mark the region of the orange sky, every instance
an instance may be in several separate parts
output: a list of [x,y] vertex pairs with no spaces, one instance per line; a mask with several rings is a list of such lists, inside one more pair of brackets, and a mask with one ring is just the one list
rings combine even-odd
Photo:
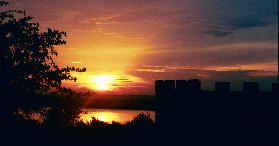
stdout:
[[260,81],[265,80],[262,85],[262,90],[270,90],[270,83],[277,81],[278,67],[278,21],[278,2],[270,0],[264,2],[260,0],[250,1],[246,0],[238,1],[232,1],[212,0],[208,1],[198,0],[185,1],[181,0],[164,0],[160,1],[146,0],[83,0],[79,1],[73,0],[59,0],[55,1],[41,0],[9,0],[11,3],[10,7],[26,10],[28,15],[34,16],[34,21],[38,21],[43,31],[46,27],[67,31],[67,45],[59,48],[59,57],[55,59],[60,66],[72,65],[87,68],[87,72],[75,74],[78,78],[77,82],[64,82],[65,86],[84,91],[90,89],[101,93],[112,94],[154,94],[154,79],[182,79],[199,78],[206,83],[202,85],[203,89],[213,89],[213,81],[229,81],[234,82],[232,88],[236,90],[241,88],[240,83],[247,80]]

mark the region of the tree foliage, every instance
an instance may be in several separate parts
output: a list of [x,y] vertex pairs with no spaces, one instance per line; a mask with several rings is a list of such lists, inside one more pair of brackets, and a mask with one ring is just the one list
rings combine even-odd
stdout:
[[[82,72],[86,72],[85,68],[82,69],[73,67],[60,68],[54,61],[54,57],[58,56],[58,51],[57,46],[66,45],[65,37],[67,37],[66,32],[56,30],[48,28],[44,31],[40,30],[40,24],[32,21],[32,17],[25,15],[25,11],[17,10],[6,10],[6,7],[9,3],[5,1],[0,1],[0,74],[1,80],[0,84],[1,94],[1,100],[4,100],[1,105],[1,112],[6,112],[6,114],[16,111],[19,107],[26,106],[31,109],[37,106],[36,108],[48,107],[52,107],[51,113],[49,111],[48,116],[51,115],[53,119],[55,111],[57,116],[61,116],[63,123],[72,123],[78,116],[80,112],[80,99],[81,95],[71,90],[63,88],[61,85],[62,80],[71,80],[76,81],[77,77],[72,77],[70,73],[71,71]],[[56,93],[49,95],[50,89],[55,89]],[[49,99],[45,100],[45,97],[52,97]],[[74,97],[79,97],[75,99]]]
[[[26,16],[24,11],[14,10],[1,10],[0,15],[0,54],[1,76],[5,81],[1,83],[8,87],[17,88],[24,88],[25,91],[28,91],[46,94],[50,88],[57,88],[61,89],[61,80],[77,80],[70,75],[70,71],[85,71],[85,69],[77,69],[73,67],[59,68],[53,60],[58,54],[56,46],[60,46],[66,44],[66,41],[62,38],[66,37],[66,32],[55,30],[48,28],[46,32],[41,32],[39,23],[32,22],[32,17]],[[9,3],[2,1],[0,3],[0,8],[1,8]]]

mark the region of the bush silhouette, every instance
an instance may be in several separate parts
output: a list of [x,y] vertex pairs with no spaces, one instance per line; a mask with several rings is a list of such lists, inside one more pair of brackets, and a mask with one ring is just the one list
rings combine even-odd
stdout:
[[129,121],[125,124],[129,127],[150,127],[154,125],[153,121],[150,117],[150,114],[149,113],[145,114],[143,112],[141,113],[135,117],[130,121]]

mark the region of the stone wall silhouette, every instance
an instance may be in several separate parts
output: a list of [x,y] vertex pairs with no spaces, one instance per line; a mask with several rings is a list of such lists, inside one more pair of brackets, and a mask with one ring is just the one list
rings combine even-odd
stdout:
[[187,136],[193,136],[203,134],[207,135],[214,134],[218,135],[222,133],[229,135],[241,135],[248,134],[256,136],[259,135],[263,135],[261,133],[274,131],[274,126],[278,125],[278,121],[275,115],[278,115],[278,83],[274,83],[272,92],[259,92],[259,84],[256,82],[243,82],[243,91],[231,91],[230,82],[215,82],[215,91],[205,91],[201,90],[201,81],[197,79],[193,79],[191,80],[159,80],[155,81],[156,115],[156,125],[159,129],[177,132],[183,131]]

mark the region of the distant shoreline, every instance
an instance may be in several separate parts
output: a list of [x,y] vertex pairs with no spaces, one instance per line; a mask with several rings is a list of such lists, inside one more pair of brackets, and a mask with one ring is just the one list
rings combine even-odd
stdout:
[[97,95],[99,96],[95,96],[88,98],[84,105],[83,104],[82,108],[88,108],[107,109],[114,109],[133,110],[155,110],[155,100],[154,96],[144,95]]

